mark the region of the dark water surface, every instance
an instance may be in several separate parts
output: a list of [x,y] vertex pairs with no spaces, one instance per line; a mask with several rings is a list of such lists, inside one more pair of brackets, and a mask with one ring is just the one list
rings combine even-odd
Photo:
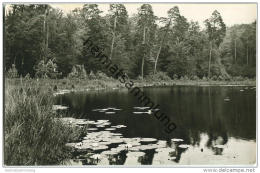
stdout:
[[[123,137],[130,138],[138,137],[153,138],[166,141],[169,147],[171,147],[171,139],[175,138],[182,139],[184,144],[188,144],[190,147],[186,149],[178,149],[175,160],[170,160],[163,156],[153,153],[148,153],[148,164],[158,165],[163,164],[172,165],[176,164],[189,165],[198,164],[202,165],[209,164],[225,164],[229,165],[238,164],[242,165],[255,163],[256,157],[256,92],[255,88],[249,87],[207,87],[185,86],[176,86],[172,87],[144,88],[145,94],[150,97],[153,102],[160,104],[160,110],[166,114],[177,126],[176,130],[169,134],[165,132],[166,127],[151,114],[133,114],[139,111],[133,108],[142,106],[138,101],[136,97],[124,90],[99,91],[70,93],[57,97],[57,104],[68,106],[69,115],[75,118],[81,118],[92,120],[109,120],[114,125],[124,125],[128,127],[119,129],[118,128],[117,133],[122,133]],[[101,109],[111,107],[122,109],[114,114],[106,114],[102,112],[93,111],[93,109]],[[127,159],[120,164],[128,163]]]

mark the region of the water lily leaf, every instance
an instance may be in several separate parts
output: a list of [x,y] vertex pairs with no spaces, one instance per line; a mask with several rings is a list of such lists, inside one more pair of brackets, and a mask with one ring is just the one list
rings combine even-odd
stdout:
[[190,147],[191,146],[186,144],[182,144],[177,147],[185,149]]
[[55,110],[65,110],[69,108],[67,106],[57,105],[53,105],[52,109]]
[[174,138],[170,140],[173,142],[181,142],[185,140],[181,139]]
[[127,157],[141,157],[145,156],[145,153],[143,152],[128,152],[127,155]]
[[113,131],[117,129],[115,128],[107,128],[103,130],[109,131]]
[[115,114],[117,112],[105,112],[105,114]]

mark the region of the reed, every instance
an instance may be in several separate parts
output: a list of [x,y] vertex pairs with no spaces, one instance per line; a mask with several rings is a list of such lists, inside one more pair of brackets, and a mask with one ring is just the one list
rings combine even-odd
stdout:
[[76,139],[81,135],[80,131],[74,127],[67,126],[57,119],[57,114],[52,109],[53,102],[52,91],[48,88],[43,88],[41,84],[36,82],[32,83],[21,80],[18,85],[14,85],[7,79],[5,82],[5,99],[4,132],[4,165],[53,165],[60,164],[65,159],[70,157],[70,152],[65,146],[66,143]]

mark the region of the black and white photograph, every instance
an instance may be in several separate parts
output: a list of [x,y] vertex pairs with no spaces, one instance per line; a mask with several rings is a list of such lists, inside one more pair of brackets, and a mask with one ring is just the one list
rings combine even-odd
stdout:
[[185,167],[246,166],[245,172],[255,172],[248,169],[257,165],[257,27],[257,3],[223,3],[139,2],[43,2],[16,2],[2,2],[2,53],[3,72],[2,167],[46,167],[50,166],[61,167],[124,167]]

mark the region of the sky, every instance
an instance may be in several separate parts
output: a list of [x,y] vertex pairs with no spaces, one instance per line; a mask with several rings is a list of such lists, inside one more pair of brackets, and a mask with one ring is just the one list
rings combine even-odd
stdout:
[[[180,10],[181,15],[185,16],[189,21],[193,20],[194,21],[198,21],[201,27],[204,28],[204,21],[209,18],[214,10],[218,10],[222,17],[224,22],[227,26],[231,26],[235,24],[248,24],[254,22],[257,18],[257,4],[245,4],[247,3],[241,4],[212,4],[214,3],[208,4],[196,4],[164,3],[151,3],[153,10],[155,15],[159,17],[167,17],[167,11],[174,6],[178,6]],[[84,4],[82,3],[51,3],[50,5],[55,8],[61,9],[64,13],[68,13],[76,8],[82,8]],[[138,14],[138,9],[143,3],[124,3],[125,6],[128,12],[129,16],[133,16],[133,14]],[[99,3],[98,5],[100,10],[103,11],[103,15],[107,14],[109,7],[109,3],[103,4]],[[9,9],[7,4],[6,9],[7,10]]]
[[[151,3],[155,15],[159,17],[167,17],[167,11],[171,8],[176,5],[178,6],[182,15],[186,17],[189,21],[193,20],[194,21],[198,21],[201,26],[204,25],[203,21],[209,18],[214,10],[218,10],[222,16],[223,20],[227,26],[231,26],[235,24],[246,24],[254,22],[257,18],[257,4],[187,4],[165,3]],[[84,4],[78,3],[74,3],[72,4],[66,3],[51,4],[54,8],[58,8],[67,13],[76,8],[82,8]],[[137,14],[137,9],[143,4],[139,3],[126,3],[125,6],[128,12],[129,16],[132,16],[133,14]],[[104,12],[103,14],[106,14],[109,8],[109,4],[98,4],[100,10]]]

